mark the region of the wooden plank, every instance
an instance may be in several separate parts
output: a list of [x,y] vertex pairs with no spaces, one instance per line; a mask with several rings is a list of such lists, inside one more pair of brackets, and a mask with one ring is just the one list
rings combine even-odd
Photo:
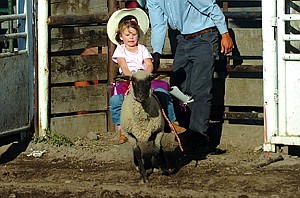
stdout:
[[63,25],[81,25],[98,24],[107,23],[109,17],[108,13],[96,13],[98,14],[80,15],[73,15],[75,14],[69,15],[63,15],[49,16],[47,22],[49,26],[54,27],[60,26]]
[[92,26],[88,27],[70,27],[52,28],[51,31],[51,52],[54,52],[66,50],[72,50],[89,48],[96,47],[106,47],[107,45],[107,39],[106,26]]
[[264,117],[263,113],[253,112],[229,112],[225,111],[224,113],[224,117],[222,118],[230,120],[233,119],[252,120],[263,120],[264,118]]
[[262,73],[263,71],[263,66],[261,65],[238,65],[234,67],[232,66],[228,66],[227,68],[227,72],[231,73],[233,72],[250,73]]
[[263,144],[264,140],[264,126],[258,125],[233,124],[226,124],[226,123],[222,125],[221,145],[228,146],[233,146],[236,150],[240,149],[245,150],[254,151],[254,149]]
[[77,87],[72,86],[54,87],[51,88],[51,114],[55,114],[75,112],[86,111],[92,111],[107,110],[107,84],[99,84],[96,85]]
[[225,85],[225,106],[250,106],[259,107],[263,106],[263,81],[262,79],[258,79],[236,78],[226,78]]
[[260,12],[249,12],[243,11],[241,12],[223,12],[226,18],[237,19],[258,19],[262,17],[262,13]]
[[[244,73],[259,73],[263,72],[263,66],[261,65],[253,65],[245,64],[237,65],[233,66],[231,62],[231,65],[229,65],[226,67],[226,71],[229,73],[237,72]],[[162,58],[160,61],[160,66],[158,70],[159,71],[171,71],[173,63],[173,59],[166,59]],[[223,68],[221,68],[221,71],[225,71],[225,66],[223,70]],[[218,70],[220,70],[219,67]]]
[[51,0],[50,3],[51,13],[50,15],[72,14],[76,13],[80,15],[91,14],[101,12],[107,12],[108,14],[108,7],[107,2],[109,1],[99,0]]
[[62,83],[79,81],[88,80],[107,80],[107,54],[97,54],[99,55],[78,56],[72,55],[74,56],[59,56],[51,57],[51,83]]
[[[140,41],[141,44],[145,45],[150,52],[154,51],[153,50],[152,46],[151,45],[151,28],[149,28],[149,29],[142,39]],[[162,54],[170,55],[171,54],[171,50],[170,41],[168,37],[168,35],[167,33],[165,40],[163,49]]]
[[50,123],[50,130],[54,132],[60,133],[64,135],[68,138],[74,141],[75,140],[79,137],[81,138],[85,138],[86,137],[88,133],[93,132],[102,133],[106,133],[107,131],[107,120],[106,113],[100,113],[88,114],[72,116],[58,117],[51,118]]
[[261,28],[231,28],[232,32],[233,30],[234,35],[233,37],[236,43],[235,49],[235,53],[233,55],[239,54],[242,56],[262,56],[262,43],[263,45],[262,38],[262,32]]

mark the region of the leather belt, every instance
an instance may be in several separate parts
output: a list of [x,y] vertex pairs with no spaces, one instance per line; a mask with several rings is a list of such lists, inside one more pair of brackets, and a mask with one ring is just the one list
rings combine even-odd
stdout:
[[196,37],[197,36],[202,35],[209,32],[213,32],[217,31],[217,28],[215,27],[211,27],[213,28],[207,28],[203,30],[190,34],[183,35],[185,39],[191,39]]

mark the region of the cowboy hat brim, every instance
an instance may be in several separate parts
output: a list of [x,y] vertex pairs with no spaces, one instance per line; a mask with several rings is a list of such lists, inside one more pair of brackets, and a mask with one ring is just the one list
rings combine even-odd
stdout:
[[116,30],[118,27],[120,20],[126,16],[130,15],[134,16],[137,20],[141,30],[140,37],[140,38],[144,36],[146,33],[149,27],[149,20],[147,15],[142,9],[138,8],[134,8],[128,9],[130,8],[123,8],[125,9],[118,10],[113,13],[109,19],[107,25],[107,33],[110,40],[112,42],[117,45],[119,45],[115,38],[116,36]]

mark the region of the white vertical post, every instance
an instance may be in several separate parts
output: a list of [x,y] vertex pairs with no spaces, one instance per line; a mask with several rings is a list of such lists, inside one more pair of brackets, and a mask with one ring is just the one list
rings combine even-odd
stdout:
[[275,151],[275,147],[271,145],[271,137],[277,133],[278,127],[278,109],[277,98],[278,94],[277,81],[277,50],[275,34],[276,18],[276,0],[262,0],[262,27],[263,49],[263,76],[264,98],[264,151]]
[[49,100],[48,96],[49,90],[49,74],[48,51],[48,27],[47,23],[48,15],[48,0],[40,0],[36,3],[38,3],[38,59],[38,117],[39,135],[44,136],[48,127],[48,104]]
[[284,18],[286,11],[285,4],[285,0],[277,0],[277,34],[278,42],[277,40],[278,56],[278,100],[279,102],[278,107],[278,111],[280,118],[278,121],[278,134],[284,134],[286,131],[287,124],[286,123],[287,119],[286,96],[286,62],[284,58],[284,56],[286,52],[285,47],[286,49],[286,44],[284,39],[286,26],[285,28],[285,22]]

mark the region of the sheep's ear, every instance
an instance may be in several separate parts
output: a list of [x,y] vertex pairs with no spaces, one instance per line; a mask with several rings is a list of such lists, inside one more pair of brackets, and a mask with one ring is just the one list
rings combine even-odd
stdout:
[[124,81],[122,82],[127,81],[131,80],[131,76],[127,76],[119,75],[115,78],[115,81]]
[[165,78],[167,75],[166,74],[162,74],[156,73],[154,74],[150,74],[151,81],[152,80],[157,80]]

